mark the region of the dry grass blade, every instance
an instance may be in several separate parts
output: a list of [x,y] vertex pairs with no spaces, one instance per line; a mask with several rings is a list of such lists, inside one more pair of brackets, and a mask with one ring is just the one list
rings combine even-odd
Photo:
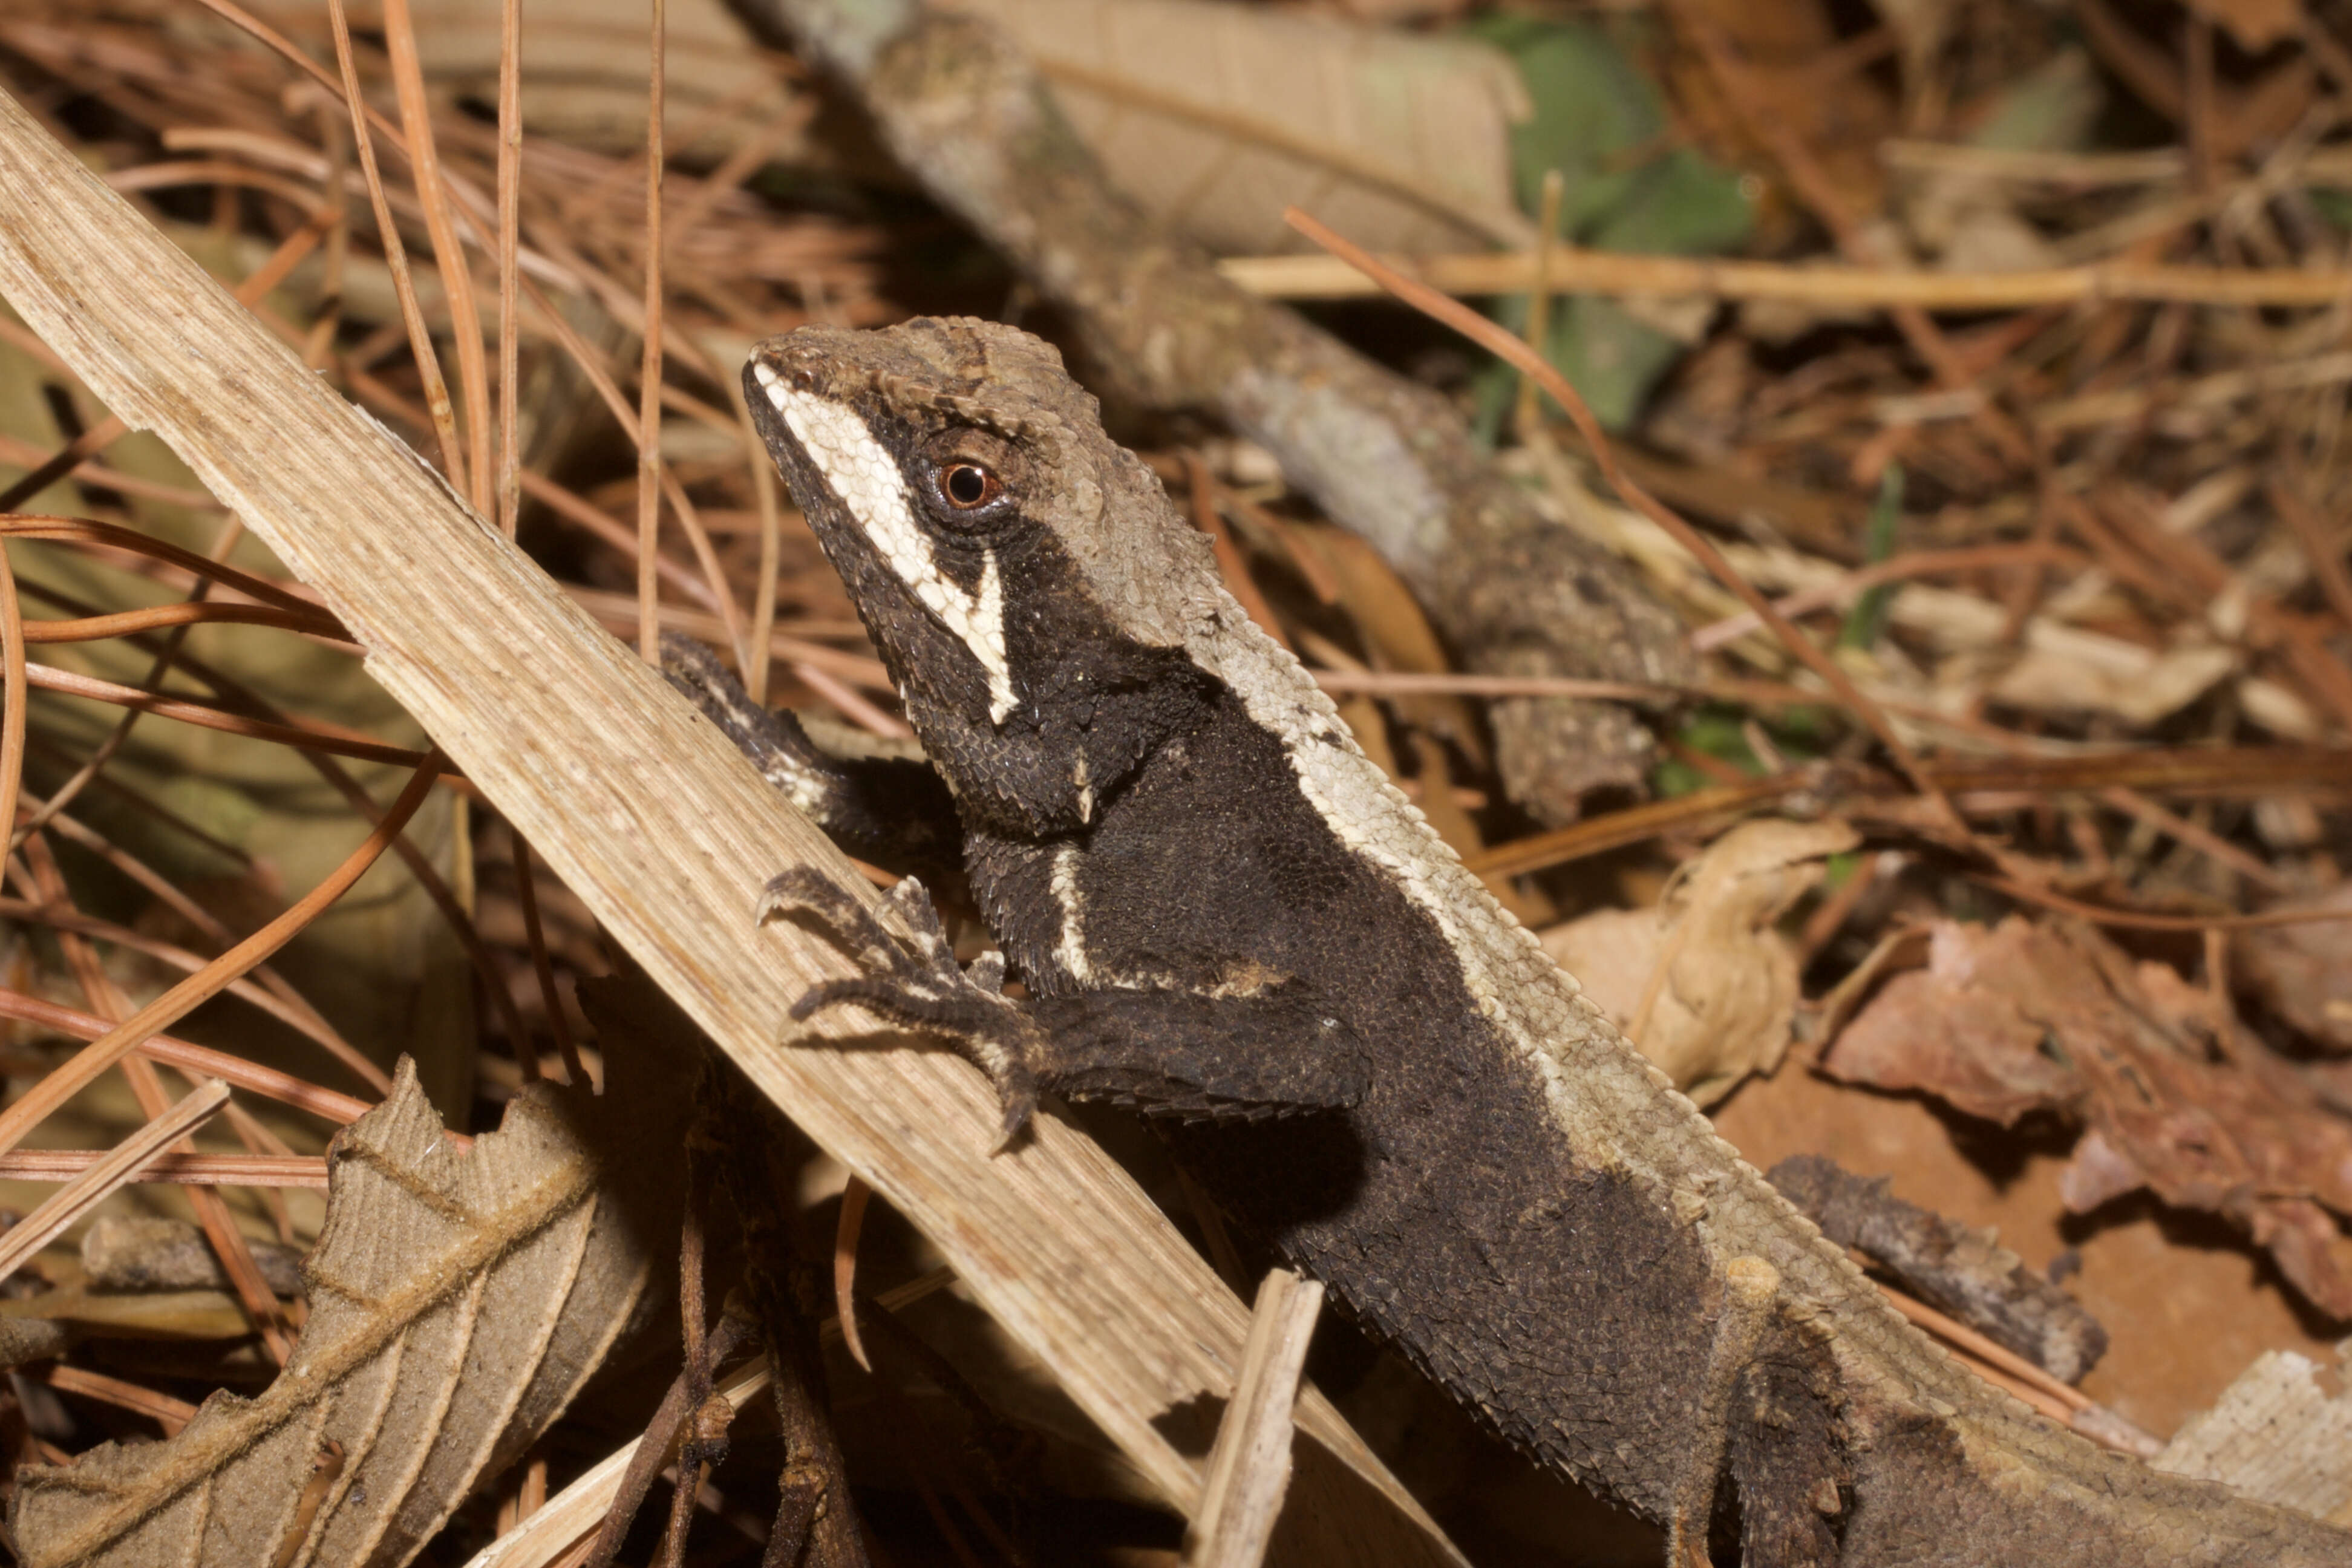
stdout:
[[[205,969],[208,961],[201,954],[118,924],[78,912],[55,898],[23,900],[0,896],[0,917],[29,926],[45,927],[62,936],[81,937],[110,943],[193,975]],[[289,1003],[245,976],[229,979],[222,989],[307,1037],[327,1040],[312,1023],[316,1014]],[[345,1065],[354,1067],[366,1059],[345,1052]],[[362,1074],[363,1080],[374,1084],[376,1079]],[[388,1090],[389,1078],[383,1078],[382,1087]],[[67,1033],[81,1032],[68,1026]]]
[[176,567],[194,581],[211,581],[258,601],[297,614],[318,615],[317,606],[278,584],[241,572],[217,560],[126,527],[92,519],[37,514],[16,514],[0,517],[0,535],[85,543],[130,552]]
[[499,298],[500,309],[498,427],[497,515],[502,531],[509,539],[517,536],[520,501],[520,213],[521,174],[520,43],[520,0],[502,0],[499,53],[497,180]]
[[772,661],[766,654],[774,633],[782,542],[782,520],[778,474],[766,454],[739,379],[730,377],[728,388],[751,475],[760,541],[753,618],[744,653],[751,656],[740,670],[753,700],[764,703]]
[[141,711],[211,729],[367,761],[415,767],[426,760],[416,752],[334,731],[330,726],[276,724],[227,712],[198,703],[173,699],[48,666],[32,665],[26,669],[31,684],[44,690],[115,703]]
[[23,634],[27,644],[60,644],[115,637],[144,631],[205,623],[268,626],[341,640],[341,634],[329,618],[313,612],[291,612],[269,606],[205,603],[190,601],[100,616],[37,620],[26,624]]
[[833,1279],[836,1315],[845,1347],[859,1368],[869,1373],[874,1370],[858,1331],[855,1299],[855,1282],[858,1243],[871,1189],[853,1173],[845,1185],[838,1216],[833,1259]]
[[1690,694],[1691,688],[1561,677],[1524,677],[1402,671],[1318,669],[1308,671],[1324,690],[1337,694],[1406,695],[1423,694],[1487,697],[1565,697],[1634,702],[1672,702]]
[[431,786],[436,770],[429,766],[420,769],[378,827],[340,868],[292,908],[90,1044],[0,1114],[0,1153],[15,1148],[26,1132],[72,1095],[152,1036],[201,1005],[284,943],[363,874],[406,823]]
[[341,0],[331,0],[331,14],[342,77],[341,92],[351,110],[354,142],[384,247],[385,259],[398,296],[411,346],[425,389],[426,402],[447,472],[462,481],[466,471],[446,384],[416,296],[413,279],[375,160],[367,113],[356,72],[349,27]]
[[434,258],[450,308],[466,416],[464,427],[468,450],[463,475],[471,502],[479,515],[493,516],[489,449],[489,401],[479,319],[474,299],[471,271],[460,243],[440,166],[415,39],[405,0],[385,0],[382,25],[408,144],[417,199],[427,223]]
[[2006,877],[1984,875],[1976,879],[2023,903],[2074,916],[2104,927],[2181,933],[2274,928],[2352,921],[2352,910],[2288,908],[2242,914],[2176,916],[2098,906]]
[[1292,1416],[1305,1360],[1325,1294],[1323,1286],[1284,1268],[1270,1270],[1258,1290],[1236,1391],[1223,1415],[1209,1458],[1206,1495],[1189,1538],[1184,1561],[1189,1568],[1256,1568],[1265,1557],[1291,1471]]
[[[598,1526],[616,1492],[623,1476],[636,1455],[637,1443],[631,1442],[615,1450],[578,1478],[518,1526],[476,1555],[466,1568],[541,1568],[561,1558]],[[717,1385],[715,1391],[738,1411],[767,1389],[772,1377],[764,1357],[749,1364]]]
[[[931,1238],[982,1304],[1062,1379],[1065,1388],[1160,1493],[1188,1511],[1200,1497],[1200,1468],[1170,1440],[1164,1412],[1231,1389],[1246,1325],[1243,1308],[1123,1171],[1096,1146],[1050,1117],[1022,1149],[991,1159],[999,1110],[975,1070],[936,1051],[779,1048],[775,1031],[808,984],[850,972],[836,951],[794,929],[753,926],[759,888],[786,864],[817,866],[863,897],[864,881],[698,715],[372,421],[345,403],[20,110],[0,98],[0,291],[110,407],[163,437],[369,648],[371,674],[426,725],[621,944],[794,1121]],[[1303,1550],[1323,1563],[1459,1562],[1441,1533],[1324,1399],[1302,1397],[1294,1519]]]
[[198,1126],[228,1101],[229,1089],[216,1079],[199,1088],[101,1157],[0,1237],[0,1279],[5,1279],[39,1250],[116,1190],[159,1152]]
[[5,543],[0,543],[0,660],[1,700],[5,702],[5,714],[0,714],[0,849],[13,842],[23,776],[26,725],[27,669],[26,654],[26,636],[12,563],[8,558]]
[[[465,1568],[545,1568],[546,1563],[576,1563],[596,1531],[618,1499],[643,1438],[625,1444],[585,1471],[514,1529],[478,1553]],[[770,1387],[773,1375],[763,1354],[713,1386],[737,1411]],[[952,1282],[952,1275],[941,1269],[885,1292],[877,1302],[887,1311],[897,1312]],[[837,1318],[819,1327],[821,1340],[843,1338],[843,1320]]]
[[[2327,306],[2352,296],[2352,271],[2327,269],[2100,265],[2018,272],[1960,274],[1833,265],[1808,265],[1563,248],[1549,261],[1549,287],[1570,293],[1802,301],[1849,309],[1906,307],[1959,312],[2131,300],[2248,307]],[[1255,295],[1284,300],[1375,297],[1381,286],[1336,258],[1301,255],[1231,258],[1219,264],[1223,274]],[[1430,256],[1400,262],[1413,277],[1445,294],[1470,297],[1526,293],[1546,271],[1540,251]]]
[[[523,918],[525,932],[549,1029],[554,1037],[570,1083],[582,1083],[589,1080],[562,1006],[539,910],[528,841],[518,836],[512,839],[518,900]],[[538,1077],[536,1045],[519,1040],[516,1046],[527,1079]]]
[[1509,842],[1465,858],[1465,865],[1479,877],[1517,876],[1639,842],[1673,829],[1697,826],[1736,817],[1776,799],[1807,789],[1814,780],[1801,770],[1725,785],[1601,815],[1583,823]]
[[[662,374],[664,297],[662,280],[664,152],[667,13],[665,0],[651,0],[646,168],[645,321],[642,341],[637,443],[638,642],[640,656],[650,664],[658,660],[659,625],[656,608],[656,584],[654,563],[657,556],[661,489],[660,390]],[[736,650],[740,662],[745,651],[739,644]]]
[[0,492],[0,511],[10,511],[26,499],[37,494],[51,483],[74,472],[123,431],[121,422],[110,419],[95,426]]
[[[405,1063],[392,1098],[340,1138],[333,1151],[328,1219],[305,1270],[312,1312],[291,1364],[259,1397],[215,1396],[175,1439],[163,1444],[100,1447],[69,1468],[23,1471],[14,1531],[27,1568],[88,1563],[243,1568],[258,1563],[359,1565],[404,1563],[437,1529],[481,1473],[506,1461],[560,1413],[631,1316],[653,1273],[643,1225],[616,1191],[642,1182],[599,1184],[603,1169],[632,1161],[593,1133],[598,1103],[583,1089],[521,1094],[499,1131],[457,1153]],[[319,1453],[339,1444],[346,1460],[294,1551],[285,1552]]]
[[181,1430],[195,1413],[194,1405],[125,1381],[83,1368],[54,1363],[44,1370],[30,1374],[32,1380],[61,1392],[78,1394],[156,1419],[168,1436]]
[[[261,1154],[186,1154],[165,1152],[153,1155],[124,1177],[124,1184],[323,1188],[329,1184],[326,1163],[320,1156]],[[93,1167],[104,1156],[85,1151],[17,1151],[0,1156],[0,1179],[60,1183],[74,1179]]]

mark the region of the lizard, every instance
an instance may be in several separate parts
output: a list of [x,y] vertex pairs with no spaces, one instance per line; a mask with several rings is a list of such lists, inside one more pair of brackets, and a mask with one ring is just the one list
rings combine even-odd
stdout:
[[891,889],[898,930],[810,871],[777,878],[758,913],[809,921],[861,960],[862,973],[807,992],[794,1016],[843,1006],[955,1048],[989,1076],[1013,1140],[1047,1093],[1136,1106],[1226,1215],[1325,1284],[1334,1300],[1523,1452],[1664,1529],[1672,1568],[1701,1568],[1720,1549],[1752,1568],[1954,1564],[2352,1564],[2352,1534],[2097,1447],[1978,1379],[1913,1328],[1614,1028],[1370,761],[1309,675],[1224,590],[1206,538],[1182,522],[1147,466],[1115,442],[1052,346],[1013,327],[922,318],[876,332],[807,326],[755,346],[743,382],[757,428],[852,599],[903,701],[920,753],[858,755],[751,702],[709,652],[674,641],[664,657],[674,681],[850,851],[931,875],[954,868],[938,829],[894,835],[894,816],[951,810],[971,900],[999,947],[961,969],[919,873]]

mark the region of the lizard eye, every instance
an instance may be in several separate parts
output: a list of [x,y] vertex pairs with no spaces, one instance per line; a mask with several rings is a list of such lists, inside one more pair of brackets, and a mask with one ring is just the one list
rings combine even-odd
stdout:
[[940,474],[937,482],[940,494],[949,506],[960,511],[973,511],[985,507],[1003,494],[1004,487],[995,474],[986,468],[971,461],[959,461],[948,465]]
[[932,526],[949,537],[975,538],[991,535],[1018,521],[1023,480],[1028,469],[1017,447],[988,431],[952,426],[937,434],[915,454],[916,465],[908,473]]

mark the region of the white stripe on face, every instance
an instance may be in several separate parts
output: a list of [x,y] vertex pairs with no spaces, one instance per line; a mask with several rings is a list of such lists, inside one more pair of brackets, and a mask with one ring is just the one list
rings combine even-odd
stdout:
[[940,568],[931,542],[915,522],[904,478],[894,459],[861,418],[848,407],[790,387],[766,363],[754,363],[755,376],[811,459],[884,560],[917,596],[965,646],[984,670],[991,690],[991,720],[1000,724],[1018,703],[1012,683],[1005,637],[1003,594],[994,552],[985,552],[978,592],[968,592]]

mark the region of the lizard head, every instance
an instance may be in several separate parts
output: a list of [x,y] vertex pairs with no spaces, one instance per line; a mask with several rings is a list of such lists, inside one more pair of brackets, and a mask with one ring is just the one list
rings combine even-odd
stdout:
[[1188,719],[1206,679],[1186,651],[1231,610],[1204,539],[1181,522],[1150,471],[1102,431],[1095,400],[1068,378],[1054,348],[1018,330],[973,321],[918,320],[880,332],[808,327],[758,344],[743,373],[754,419],[827,555],[845,581],[927,748],[966,810],[1030,834],[1078,828],[1150,749]]

